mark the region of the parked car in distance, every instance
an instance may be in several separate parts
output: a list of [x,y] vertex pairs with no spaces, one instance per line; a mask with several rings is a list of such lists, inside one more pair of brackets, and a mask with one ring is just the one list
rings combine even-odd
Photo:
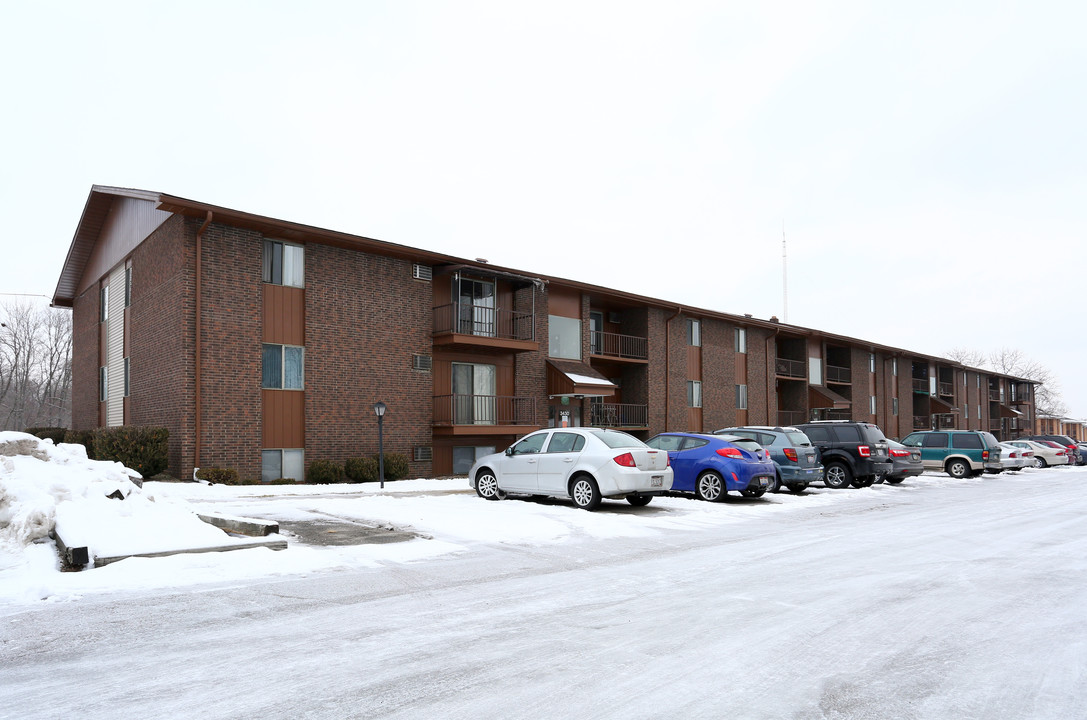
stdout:
[[750,439],[758,443],[769,452],[775,465],[776,475],[768,491],[777,492],[783,486],[795,493],[803,492],[811,483],[823,480],[823,466],[818,460],[818,452],[809,439],[802,431],[794,427],[745,426],[725,428],[715,431],[715,435],[732,435]]
[[633,506],[647,505],[653,496],[671,489],[674,476],[666,453],[649,447],[639,439],[621,431],[593,428],[548,428],[527,435],[502,452],[486,456],[476,461],[469,473],[470,484],[481,498],[492,500],[501,499],[510,494],[571,498],[577,507],[592,510],[597,508],[603,498],[615,499],[624,498]]
[[1075,465],[1082,464],[1083,459],[1076,441],[1065,435],[1040,434],[1025,436],[1019,439],[1031,440],[1036,442],[1047,441],[1054,442],[1063,448],[1069,457],[1068,463]]
[[893,469],[889,458],[887,440],[880,428],[872,423],[848,421],[814,421],[795,426],[805,433],[819,452],[819,459],[824,467],[824,485],[833,488],[843,488],[848,486],[865,487],[874,483],[877,477],[885,475]]
[[962,478],[974,476],[988,470],[1000,473],[1003,469],[1000,459],[1000,446],[995,436],[985,431],[957,430],[916,431],[904,438],[901,443],[908,447],[920,447],[923,466],[928,470],[943,470],[953,477]]
[[1077,465],[1087,465],[1087,443],[1083,442],[1077,442],[1077,447],[1079,451],[1079,455],[1080,459]]
[[924,469],[919,448],[909,448],[896,441],[888,439],[888,451],[892,464],[892,470],[883,476],[883,480],[890,484],[899,484],[909,477],[921,475]]
[[1059,447],[1029,440],[1018,439],[1007,442],[1008,444],[1033,451],[1033,467],[1040,468],[1057,465],[1066,465],[1070,463],[1065,451]]
[[1029,449],[1013,445],[1007,442],[1001,442],[1001,463],[1005,470],[1018,470],[1028,467],[1032,467],[1034,463],[1034,451]]
[[775,468],[768,451],[752,440],[732,435],[719,435],[688,433],[662,433],[648,440],[646,444],[651,448],[666,451],[674,476],[672,491],[693,492],[701,500],[716,501],[723,499],[729,490],[736,491],[746,497],[760,497],[768,490],[775,476]]

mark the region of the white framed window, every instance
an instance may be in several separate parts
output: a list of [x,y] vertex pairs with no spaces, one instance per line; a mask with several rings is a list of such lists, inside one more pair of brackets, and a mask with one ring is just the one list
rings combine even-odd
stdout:
[[870,373],[876,373],[876,357],[874,353],[869,353],[869,363]]
[[893,376],[897,376],[898,374],[898,367],[897,358],[892,358],[892,372]]
[[124,305],[126,308],[131,306],[132,271],[132,267],[126,267],[125,272],[125,284]]
[[899,413],[899,398],[892,398],[892,414],[896,417]]
[[981,406],[979,403],[976,407],[977,411],[977,416],[980,421],[982,418],[981,410]]
[[967,420],[969,419],[969,415],[968,404],[964,404],[963,409],[964,419]]
[[700,347],[701,345],[701,329],[700,320],[696,319],[687,319],[687,342],[689,346]]
[[100,369],[99,378],[100,402],[106,402],[108,398],[108,368],[103,365]]
[[109,307],[109,285],[103,285],[100,289],[100,322],[103,323],[108,321],[109,313],[108,311]]
[[261,480],[265,483],[269,483],[279,479],[289,479],[299,482],[304,481],[304,449],[264,449],[262,453],[262,465]]
[[744,384],[735,385],[736,389],[736,405],[737,409],[748,409],[748,386]]
[[124,397],[129,397],[130,393],[130,358],[124,357],[123,364]]
[[822,385],[822,362],[820,357],[809,357],[809,383],[815,385]]
[[871,415],[875,415],[877,411],[877,405],[876,396],[872,395],[870,398],[869,409]]
[[581,360],[581,319],[573,318],[549,315],[549,357]]
[[304,250],[303,246],[265,239],[263,248],[262,273],[264,283],[304,288]]
[[300,390],[304,389],[304,348],[299,346],[271,344],[262,344],[262,389],[283,389]]
[[687,382],[688,407],[701,408],[702,406],[702,383],[699,381],[692,381]]
[[736,328],[734,334],[734,348],[736,353],[747,353],[746,328]]

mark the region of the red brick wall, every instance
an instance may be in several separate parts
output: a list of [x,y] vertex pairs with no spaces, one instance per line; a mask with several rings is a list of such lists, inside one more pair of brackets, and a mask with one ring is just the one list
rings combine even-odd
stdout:
[[734,326],[724,321],[706,318],[702,323],[703,381],[703,428],[707,433],[735,424],[736,412]]

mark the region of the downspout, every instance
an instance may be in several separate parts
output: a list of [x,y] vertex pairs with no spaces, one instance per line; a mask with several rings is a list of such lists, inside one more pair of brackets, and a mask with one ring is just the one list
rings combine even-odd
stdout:
[[[780,327],[776,327],[774,333],[766,338],[764,350],[767,361],[767,391],[766,396],[767,424],[771,426],[778,426],[777,418],[771,414],[771,405],[769,387],[769,378],[774,377],[774,389],[776,395],[776,351],[772,358],[769,349],[770,340],[775,340],[780,331]],[[769,371],[773,369],[772,373]]]
[[682,313],[682,308],[677,307],[675,313],[666,320],[665,344],[666,352],[665,375],[665,426],[664,431],[667,432],[671,429],[669,420],[670,408],[670,340],[669,327],[671,322]]
[[202,291],[202,238],[213,217],[212,211],[208,210],[204,222],[196,234],[195,291],[195,379],[194,387],[195,403],[195,411],[194,426],[195,430],[194,445],[194,476],[201,463],[200,451],[201,447],[202,418],[202,344],[201,337],[202,315],[202,305],[201,301]]

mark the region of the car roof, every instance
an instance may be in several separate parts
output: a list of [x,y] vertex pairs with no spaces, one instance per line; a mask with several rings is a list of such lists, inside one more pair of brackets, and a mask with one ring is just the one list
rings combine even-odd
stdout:
[[800,428],[793,426],[768,426],[746,425],[739,425],[735,426],[731,426],[715,432],[720,433],[732,430],[756,430],[770,432],[801,432]]

